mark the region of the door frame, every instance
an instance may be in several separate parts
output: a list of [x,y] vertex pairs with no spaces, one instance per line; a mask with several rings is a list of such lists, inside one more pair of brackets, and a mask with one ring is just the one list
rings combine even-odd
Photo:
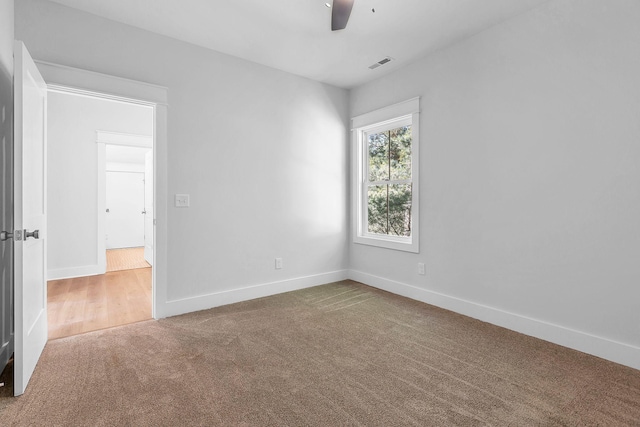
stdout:
[[160,86],[42,61],[35,61],[49,89],[57,91],[149,106],[154,109],[153,141],[154,205],[154,245],[152,277],[152,318],[157,319],[166,317],[167,309],[167,241],[168,197],[167,162],[168,158],[167,125],[168,106],[167,99],[167,88]]

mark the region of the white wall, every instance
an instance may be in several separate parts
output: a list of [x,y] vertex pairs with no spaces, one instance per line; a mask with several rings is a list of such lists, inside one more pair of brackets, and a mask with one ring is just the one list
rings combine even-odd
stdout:
[[98,146],[95,132],[99,130],[148,136],[152,134],[153,110],[148,107],[67,94],[50,92],[48,102],[48,237],[48,278],[55,279],[94,274],[99,274],[99,257],[104,257],[104,253],[98,253],[98,223],[99,219],[98,204]]
[[[157,171],[168,174],[169,200],[177,192],[191,195],[191,208],[168,208],[168,304],[159,315],[167,315],[343,278],[348,261],[346,240],[347,188],[347,91],[336,88],[130,27],[40,0],[25,0],[16,5],[16,30],[35,58],[165,86],[169,94],[168,127],[168,171]],[[274,257],[284,258],[283,270],[274,270]]]
[[[352,275],[360,280],[610,359],[640,368],[640,150],[640,25],[640,2],[629,0],[558,0],[483,32],[382,79],[352,90],[351,111],[352,117],[412,97],[421,96],[421,252],[417,255],[352,244],[350,248]],[[417,262],[426,262],[427,276],[417,275]]]
[[[0,144],[0,226],[0,230],[13,230],[13,225],[13,126],[13,74],[14,4],[13,0],[0,0]],[[13,352],[13,292],[13,241],[0,242],[0,371],[2,371]]]
[[145,159],[145,155],[153,149],[146,147],[129,146],[123,145],[106,144],[105,150],[106,170],[109,171],[121,171],[144,172]]

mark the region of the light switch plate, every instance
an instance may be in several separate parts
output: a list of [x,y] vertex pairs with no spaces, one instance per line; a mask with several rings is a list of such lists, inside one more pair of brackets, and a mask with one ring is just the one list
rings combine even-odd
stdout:
[[190,205],[189,195],[187,194],[175,194],[175,207],[189,207]]

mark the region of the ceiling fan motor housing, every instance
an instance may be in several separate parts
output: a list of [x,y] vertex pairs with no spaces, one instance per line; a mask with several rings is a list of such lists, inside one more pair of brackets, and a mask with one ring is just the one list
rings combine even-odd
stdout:
[[353,6],[355,0],[333,0],[332,15],[332,23],[331,27],[332,31],[341,30],[345,28],[349,19]]

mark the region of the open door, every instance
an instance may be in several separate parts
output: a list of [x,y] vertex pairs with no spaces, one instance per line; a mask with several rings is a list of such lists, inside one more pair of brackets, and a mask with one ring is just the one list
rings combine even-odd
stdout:
[[153,267],[153,217],[154,219],[153,207],[154,203],[153,198],[154,193],[153,188],[153,151],[149,150],[145,155],[144,190],[144,255],[145,260]]
[[14,244],[15,292],[14,302],[15,312],[14,391],[15,396],[23,394],[47,341],[46,229],[46,125],[47,91],[45,83],[36,66],[22,42],[16,41],[14,48],[15,67],[14,80],[14,216],[15,231],[13,233]]

